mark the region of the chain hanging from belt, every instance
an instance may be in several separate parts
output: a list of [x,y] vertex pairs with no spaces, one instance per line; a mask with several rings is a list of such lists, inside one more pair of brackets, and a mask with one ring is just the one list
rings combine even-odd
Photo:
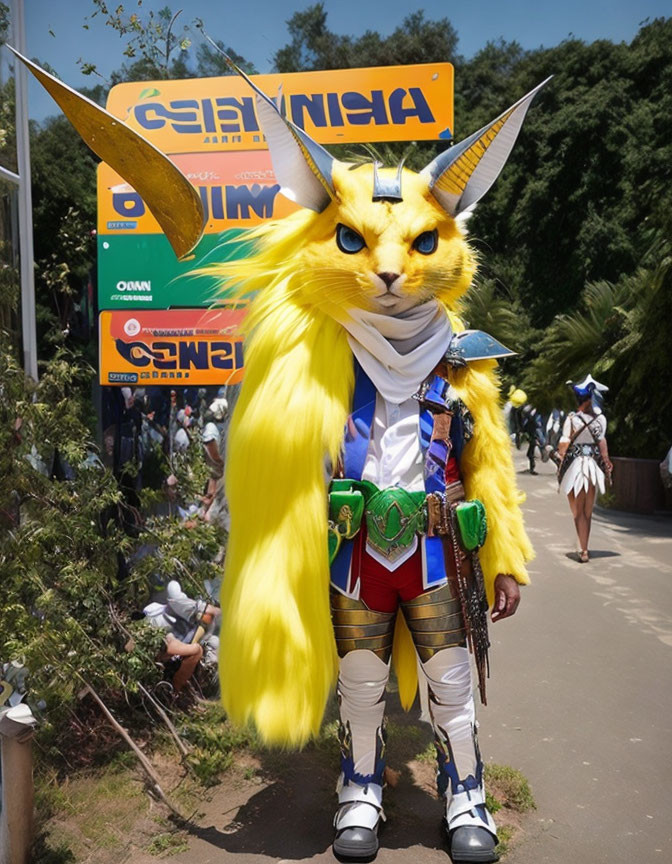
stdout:
[[[467,642],[474,657],[477,672],[480,698],[483,705],[487,705],[486,680],[490,673],[489,660],[488,607],[483,576],[477,548],[470,552],[463,551],[459,536],[459,528],[455,504],[444,507],[446,514],[443,523],[448,529],[448,537],[455,566],[455,581],[462,612]],[[465,562],[469,562],[470,567],[465,567]]]

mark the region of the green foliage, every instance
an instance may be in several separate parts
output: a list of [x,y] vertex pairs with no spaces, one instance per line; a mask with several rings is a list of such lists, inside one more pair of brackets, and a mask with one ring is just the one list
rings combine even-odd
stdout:
[[524,348],[530,325],[526,313],[504,288],[491,279],[484,278],[478,280],[471,288],[462,302],[460,311],[470,328],[483,330],[514,350]]
[[12,330],[13,319],[17,311],[20,292],[20,280],[18,268],[14,262],[15,258],[9,248],[9,243],[0,238],[0,328],[6,331]]
[[221,775],[232,763],[235,751],[254,744],[256,740],[252,732],[248,729],[230,726],[222,709],[216,702],[203,705],[200,713],[186,716],[180,726],[180,734],[193,745],[187,760],[202,785],[211,786],[218,783]]
[[[10,77],[6,82],[0,82],[0,165],[16,174],[18,170],[16,143],[15,102],[15,85],[14,78]],[[8,181],[3,179],[0,182],[0,191]]]
[[556,318],[545,332],[538,353],[524,376],[523,386],[536,405],[570,403],[570,394],[564,382],[584,376],[588,370],[609,387],[607,415],[610,423],[609,439],[611,452],[616,455],[648,457],[663,456],[669,446],[669,430],[672,426],[672,367],[670,363],[669,322],[672,318],[672,252],[669,240],[660,236],[645,256],[643,264],[630,274],[624,274],[616,283],[602,282],[587,285],[582,294],[580,308],[574,312]]
[[[112,73],[109,84],[113,85],[123,82],[226,75],[232,73],[222,57],[209,45],[203,42],[197,48],[195,64],[191,55],[195,33],[200,40],[199,30],[203,28],[203,23],[199,18],[185,24],[181,18],[182,10],[174,12],[167,6],[157,11],[144,9],[141,1],[113,6],[103,0],[92,0],[95,10],[85,21],[82,27],[89,29],[91,21],[99,16],[104,17],[105,24],[117,33],[124,42],[122,54],[126,59],[119,70]],[[79,58],[78,62],[84,75],[100,75],[96,64],[87,59]],[[257,70],[242,57],[230,48],[226,50],[239,65],[252,75]],[[219,48],[224,48],[224,42],[218,41]]]
[[527,780],[521,772],[510,766],[490,763],[485,765],[485,784],[489,786],[494,797],[502,806],[522,813],[537,808]]
[[[220,570],[212,561],[220,545],[216,527],[201,522],[191,528],[168,520],[154,524],[135,541],[122,532],[121,497],[116,480],[100,463],[83,419],[81,389],[91,374],[61,348],[43,371],[38,385],[28,383],[4,336],[0,340],[0,609],[0,661],[21,660],[29,674],[29,699],[34,708],[41,704],[39,733],[45,745],[56,744],[67,731],[67,724],[79,708],[79,695],[87,683],[110,700],[131,723],[146,723],[146,715],[133,712],[140,704],[139,683],[150,689],[163,674],[155,659],[164,635],[143,621],[133,621],[133,613],[145,605],[158,578],[177,577],[193,595],[204,595],[203,578],[216,579]],[[149,552],[129,574],[119,567],[120,556],[130,558],[140,544]]]
[[188,851],[187,832],[175,830],[156,835],[148,845],[147,850],[149,854],[160,857],[167,857]]
[[127,846],[128,837],[140,818],[150,811],[151,805],[133,769],[111,766],[102,770],[86,772],[76,776],[63,778],[52,772],[46,772],[36,779],[36,809],[38,816],[39,840],[31,860],[56,864],[86,860],[93,850],[123,851]]
[[[3,591],[0,606],[0,656],[4,660],[21,659],[27,667],[36,699],[44,699],[58,715],[72,703],[85,680],[103,688],[118,687],[128,673],[126,656],[119,654],[118,635],[110,630],[108,606],[115,604],[119,589],[116,574],[117,552],[129,546],[106,517],[118,505],[119,494],[113,478],[94,464],[85,463],[90,445],[77,401],[70,396],[81,372],[62,354],[45,371],[38,387],[26,388],[22,371],[8,351],[0,352],[3,398],[0,402],[0,426],[4,440],[0,453],[0,499],[5,530],[0,535],[0,582]],[[52,475],[77,465],[76,478],[58,481]]]
[[203,596],[205,579],[216,584],[221,577],[221,563],[219,559],[219,551],[224,538],[217,526],[198,520],[183,521],[164,517],[151,517],[145,522],[140,540],[144,552],[149,550],[151,554],[139,555],[133,565],[134,583],[140,586],[137,599],[139,607],[147,604],[151,590],[155,590],[172,578],[178,581],[189,596]]
[[486,790],[486,806],[492,815],[502,808],[502,804],[491,794],[489,790]]
[[[126,62],[114,77],[113,84],[123,80],[165,79],[171,77],[185,77],[179,73],[185,70],[184,56],[191,46],[191,41],[186,34],[188,27],[181,28],[177,21],[181,10],[173,14],[167,6],[155,12],[142,10],[142,0],[135,4],[137,11],[129,13],[123,5],[113,6],[101,0],[93,0],[95,11],[85,19],[84,28],[88,29],[91,21],[99,15],[105,16],[105,24],[118,33],[126,43],[122,55],[132,61],[129,66]],[[83,74],[97,74],[96,64],[79,59]]]
[[10,10],[8,5],[3,2],[0,2],[0,45],[5,43],[10,23],[9,18]]
[[43,359],[52,356],[59,345],[67,345],[91,363],[97,362],[95,346],[88,338],[88,332],[81,334],[72,326],[77,320],[83,288],[94,265],[96,214],[95,176],[96,160],[64,116],[48,119],[42,126],[31,124],[31,139],[34,241],[36,265],[35,270],[35,284],[38,354]]
[[506,826],[498,826],[497,833],[498,839],[497,852],[501,859],[503,856],[507,855],[510,850],[510,843],[514,833],[513,828]]
[[[471,227],[475,235],[487,239],[490,272],[512,289],[530,313],[534,326],[547,326],[555,314],[563,314],[575,306],[586,282],[615,281],[638,266],[650,242],[649,231],[670,205],[670,85],[672,81],[672,18],[646,24],[631,45],[599,41],[587,45],[575,39],[550,49],[523,53],[506,45],[489,46],[458,69],[457,86],[469,88],[463,111],[458,112],[461,134],[473,130],[548,75],[556,76],[534,103],[506,170],[475,213]],[[507,56],[517,57],[516,62],[507,63]],[[495,92],[498,108],[491,103]],[[480,90],[469,82],[478,80]]]

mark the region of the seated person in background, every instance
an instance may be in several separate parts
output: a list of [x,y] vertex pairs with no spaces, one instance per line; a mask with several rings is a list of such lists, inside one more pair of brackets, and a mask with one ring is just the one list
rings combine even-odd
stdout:
[[218,637],[207,633],[207,629],[221,613],[220,609],[204,600],[195,600],[187,596],[182,590],[179,582],[171,579],[166,590],[167,595],[165,604],[154,602],[147,605],[143,610],[150,623],[166,631],[164,650],[159,655],[158,659],[163,663],[179,657],[182,661],[173,678],[173,686],[176,692],[180,692],[191,678],[200,660],[205,657],[207,663],[217,662]]

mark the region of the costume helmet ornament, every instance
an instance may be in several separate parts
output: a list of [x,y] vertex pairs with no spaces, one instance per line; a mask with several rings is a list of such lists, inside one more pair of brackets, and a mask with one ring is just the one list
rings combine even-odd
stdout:
[[526,393],[522,389],[518,388],[512,386],[509,391],[509,400],[515,408],[519,408],[523,406],[527,401],[527,397]]
[[582,401],[591,397],[593,411],[597,414],[602,413],[603,397],[603,393],[608,392],[609,388],[605,385],[593,378],[591,374],[587,374],[584,379],[578,382],[573,382],[570,380],[566,382],[571,387],[577,398]]
[[67,86],[7,45],[28,68],[61,108],[87,145],[130,184],[148,205],[168,239],[178,259],[187,258],[199,241],[205,225],[205,217],[201,200],[197,190],[168,158],[145,138],[94,102]]

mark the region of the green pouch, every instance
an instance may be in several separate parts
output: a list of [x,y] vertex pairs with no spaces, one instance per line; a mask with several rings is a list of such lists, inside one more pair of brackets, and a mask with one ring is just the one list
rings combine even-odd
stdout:
[[479,499],[459,503],[455,508],[455,513],[462,545],[468,551],[473,551],[483,546],[487,535],[487,523],[485,507]]
[[330,522],[337,526],[338,532],[346,539],[352,539],[359,531],[364,512],[365,500],[363,495],[360,491],[352,490],[351,485],[346,489],[335,488],[333,484],[329,494],[329,510],[328,517]]
[[359,532],[364,512],[365,500],[362,492],[353,488],[353,482],[349,480],[333,480],[330,487],[328,503],[328,542],[329,564],[332,564],[340,548],[343,539],[351,539]]

